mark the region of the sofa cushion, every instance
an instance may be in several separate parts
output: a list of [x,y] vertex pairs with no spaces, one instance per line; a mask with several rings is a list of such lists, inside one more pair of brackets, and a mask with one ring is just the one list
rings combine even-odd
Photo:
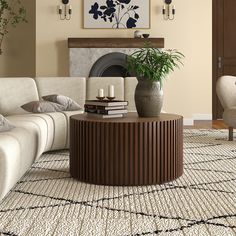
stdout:
[[52,119],[54,127],[54,129],[49,132],[52,132],[53,134],[53,140],[52,145],[50,150],[55,150],[64,149],[66,148],[67,140],[67,133],[69,128],[66,117],[65,116],[62,112],[56,112],[58,113],[53,113],[41,114],[49,117]]
[[91,77],[87,79],[86,95],[86,99],[89,100],[94,100],[98,94],[98,89],[104,88],[105,96],[108,96],[108,86],[110,85],[114,85],[115,87],[115,96],[117,100],[124,100],[124,78],[120,77]]
[[65,107],[57,103],[46,101],[32,101],[30,102],[25,104],[21,106],[23,109],[29,112],[36,113],[42,113],[57,112],[65,110]]
[[65,116],[66,117],[68,130],[67,131],[67,140],[65,148],[69,148],[70,136],[70,127],[69,129],[70,125],[70,117],[74,115],[84,114],[83,113],[85,112],[82,110],[78,111],[64,111],[62,112]]
[[26,113],[21,107],[21,105],[26,103],[30,101],[39,100],[38,92],[37,89],[36,84],[34,80],[30,78],[22,78],[18,77],[20,78],[0,78],[0,114],[1,114],[5,116],[9,115]]
[[54,95],[49,95],[41,97],[45,100],[48,101],[55,103],[57,103],[63,106],[64,108],[64,110],[69,111],[73,111],[82,110],[82,107],[72,99],[68,97],[63,95],[59,95],[53,94]]
[[40,98],[41,97],[53,94],[60,94],[69,97],[75,101],[82,107],[84,106],[86,95],[86,79],[81,77],[39,77],[35,79],[38,89]]
[[21,176],[20,177],[20,172],[21,154],[20,145],[17,139],[10,135],[7,135],[7,133],[1,134],[0,135],[0,199],[2,199],[15,184],[19,179]]
[[127,102],[128,100],[128,111],[136,111],[136,109],[134,97],[136,86],[138,82],[136,77],[126,77],[124,80],[124,98]]
[[23,175],[31,166],[34,162],[36,158],[38,150],[38,146],[37,142],[38,138],[38,132],[32,127],[28,126],[26,127],[18,127],[8,132],[0,133],[0,198],[11,189],[14,185]]
[[67,142],[67,136],[68,124],[66,116],[62,113],[60,112],[56,112],[54,113],[31,114],[30,114],[8,117],[8,119],[15,125],[21,127],[26,127],[30,126],[36,127],[34,128],[38,130],[38,145],[39,149],[37,157],[41,155],[42,153],[46,151],[62,149],[66,148]]
[[37,147],[36,159],[46,150],[51,148],[52,144],[52,136],[51,138],[49,134],[48,136],[48,131],[49,129],[53,129],[53,126],[52,121],[50,124],[51,119],[43,119],[39,116],[32,114],[26,114],[22,115],[18,115],[6,117],[17,127],[26,129],[30,132],[34,132],[37,136],[37,141],[36,139]]
[[14,128],[16,127],[10,123],[4,116],[0,115],[0,132],[4,132],[9,131]]

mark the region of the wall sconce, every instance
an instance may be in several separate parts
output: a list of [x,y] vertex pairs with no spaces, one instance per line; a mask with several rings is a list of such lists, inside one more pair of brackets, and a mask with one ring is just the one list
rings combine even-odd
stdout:
[[165,20],[174,20],[175,16],[175,7],[176,6],[172,5],[172,0],[164,0],[164,3],[162,11],[164,21]]
[[71,5],[69,5],[69,0],[62,0],[62,2],[63,6],[59,5],[58,10],[59,16],[60,14],[60,19],[63,20],[69,20],[71,19],[72,9]]

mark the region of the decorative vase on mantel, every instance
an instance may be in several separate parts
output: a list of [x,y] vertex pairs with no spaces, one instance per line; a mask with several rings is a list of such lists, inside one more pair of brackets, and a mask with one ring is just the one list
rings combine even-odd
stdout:
[[155,117],[160,115],[162,109],[163,103],[163,90],[160,85],[160,82],[156,81],[152,81],[144,78],[140,78],[139,80],[138,78],[138,83],[135,90],[135,103],[137,112],[140,117]]

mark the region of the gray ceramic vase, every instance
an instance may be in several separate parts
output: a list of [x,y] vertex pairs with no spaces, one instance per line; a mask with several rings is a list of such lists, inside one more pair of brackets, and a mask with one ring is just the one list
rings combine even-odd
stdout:
[[135,94],[135,101],[137,112],[140,117],[155,117],[160,115],[163,104],[163,91],[160,87],[160,83],[158,82],[154,82],[147,79],[139,79],[136,87]]

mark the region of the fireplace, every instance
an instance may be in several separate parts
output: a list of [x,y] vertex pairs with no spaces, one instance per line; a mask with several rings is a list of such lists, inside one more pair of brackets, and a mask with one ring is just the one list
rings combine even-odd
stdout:
[[126,68],[126,66],[127,54],[119,52],[111,52],[113,53],[109,53],[99,58],[93,65],[90,71],[89,76],[90,77],[127,77],[131,76],[128,72]]
[[135,50],[144,46],[145,42],[149,42],[153,47],[160,48],[164,47],[164,38],[150,38],[146,39],[140,38],[69,38],[68,41],[69,52],[70,66],[70,76],[75,77],[128,77],[130,76],[127,72],[125,65],[127,55],[132,54]]

